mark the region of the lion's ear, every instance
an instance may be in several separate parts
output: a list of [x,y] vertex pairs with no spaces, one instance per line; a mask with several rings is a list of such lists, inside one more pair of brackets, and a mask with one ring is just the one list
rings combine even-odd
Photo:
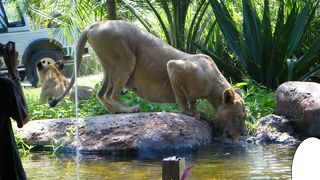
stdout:
[[57,69],[62,70],[64,66],[63,62],[61,61],[63,60],[59,60],[55,62],[55,66]]
[[226,89],[223,93],[223,102],[225,103],[234,104],[235,102],[235,97],[236,99],[235,95],[235,91],[232,89]]
[[242,99],[243,97],[243,95],[240,89],[238,89],[238,88],[234,90],[236,94],[237,93]]

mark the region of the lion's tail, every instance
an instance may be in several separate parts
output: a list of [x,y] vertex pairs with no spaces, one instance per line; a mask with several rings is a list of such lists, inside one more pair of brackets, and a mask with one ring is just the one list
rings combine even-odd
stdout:
[[[77,43],[76,50],[76,57],[75,61],[76,65],[76,68],[79,72],[79,68],[82,61],[83,51],[84,48],[87,41],[88,32],[93,28],[95,24],[92,25],[87,27],[80,35]],[[74,72],[71,81],[69,85],[62,95],[59,95],[61,96],[55,99],[52,99],[49,103],[50,107],[55,107],[69,92],[73,86],[75,82],[75,77]]]

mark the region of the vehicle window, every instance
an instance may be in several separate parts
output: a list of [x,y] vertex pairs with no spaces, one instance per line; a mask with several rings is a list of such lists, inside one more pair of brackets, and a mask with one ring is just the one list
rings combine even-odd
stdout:
[[4,31],[8,28],[7,27],[4,14],[2,4],[0,4],[0,32]]
[[18,8],[16,2],[10,1],[5,1],[3,4],[8,23],[8,27],[17,27],[25,25],[22,19],[22,14],[19,7]]
[[4,20],[5,19],[3,14],[1,10],[0,11],[0,30],[2,30],[7,29],[7,28],[6,24]]

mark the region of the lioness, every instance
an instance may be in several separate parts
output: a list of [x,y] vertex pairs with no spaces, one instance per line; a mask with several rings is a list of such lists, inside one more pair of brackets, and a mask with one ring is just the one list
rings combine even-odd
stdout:
[[[87,27],[81,34],[78,41],[76,51],[76,61],[78,70],[82,60],[83,48],[88,41],[98,57],[104,69],[104,80],[101,89],[97,92],[97,97],[107,110],[112,113],[131,113],[140,111],[140,106],[128,107],[118,99],[122,89],[125,87],[131,90],[141,98],[154,102],[177,102],[184,114],[199,116],[195,109],[195,100],[201,98],[208,99],[217,110],[217,117],[223,122],[224,130],[230,132],[234,141],[237,141],[244,126],[245,110],[243,100],[235,92],[227,81],[220,72],[211,58],[202,54],[188,54],[178,50],[163,42],[158,38],[151,34],[140,29],[134,25],[124,21],[108,21],[93,24]],[[75,77],[73,77],[70,84],[65,92],[58,98],[49,103],[53,107],[67,94],[74,84]]]
[[[69,84],[68,80],[66,78],[60,71],[63,67],[64,65],[62,61],[58,61],[53,64],[51,64],[49,60],[48,62],[44,60],[37,63],[37,69],[39,80],[38,86],[42,86],[40,97],[40,102],[43,103],[47,102],[50,99],[58,97],[58,96],[64,92]],[[89,87],[83,86],[78,86],[78,99],[80,100],[84,100],[89,99],[89,98],[93,91],[93,89]],[[75,102],[75,90],[73,89],[70,94],[70,97],[71,101]]]

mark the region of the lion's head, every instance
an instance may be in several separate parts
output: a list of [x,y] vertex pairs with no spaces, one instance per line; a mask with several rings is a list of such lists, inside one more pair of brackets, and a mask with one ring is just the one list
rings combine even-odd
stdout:
[[225,136],[227,132],[228,133],[230,134],[233,140],[233,142],[238,142],[238,140],[242,133],[246,133],[247,129],[245,124],[246,112],[244,102],[241,96],[241,92],[237,93],[236,93],[234,89],[228,89],[223,92],[222,103],[217,109],[217,114],[216,118],[220,124],[222,128],[223,133]]
[[52,77],[51,73],[53,73],[59,75],[60,75],[60,72],[58,71],[62,70],[64,65],[62,61],[61,60],[57,61],[53,64],[49,61],[44,60],[40,61],[36,64],[37,66],[37,71],[39,79],[37,86],[41,86],[43,83],[43,82],[47,80],[47,79]]

